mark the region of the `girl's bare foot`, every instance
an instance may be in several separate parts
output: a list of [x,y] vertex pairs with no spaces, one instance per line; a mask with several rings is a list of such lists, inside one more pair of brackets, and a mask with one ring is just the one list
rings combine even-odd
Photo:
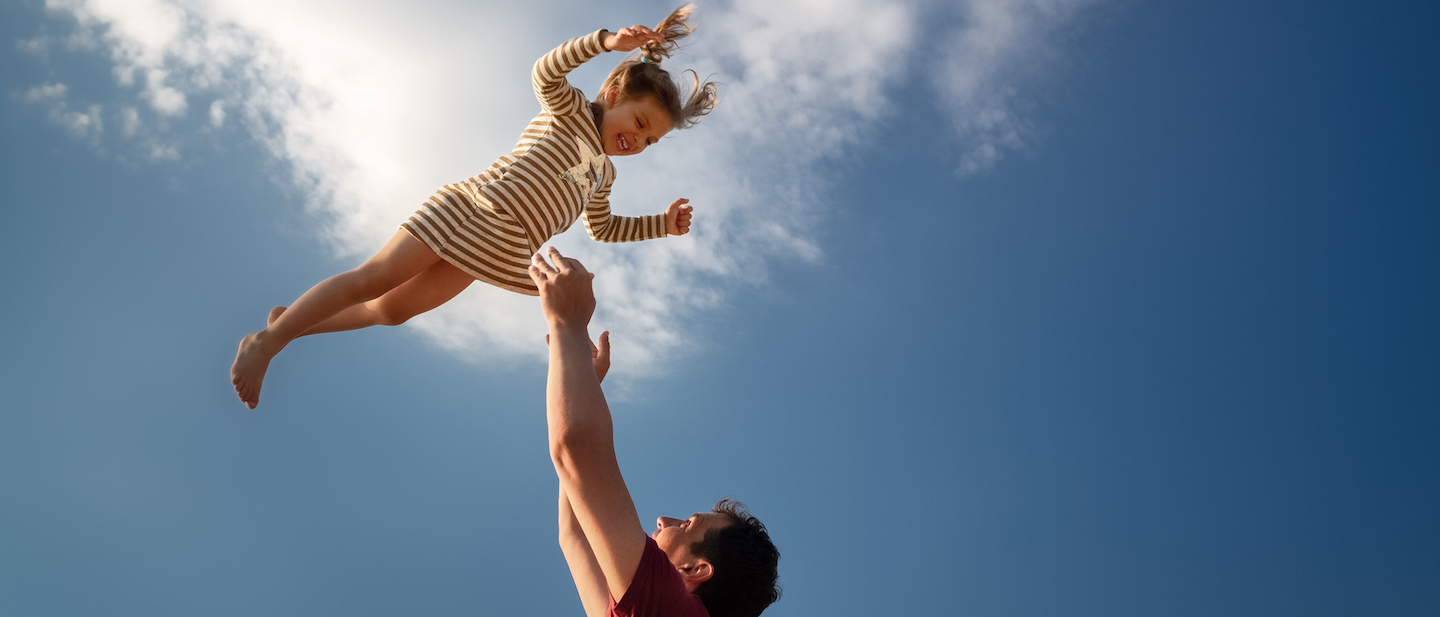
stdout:
[[246,336],[240,343],[236,358],[231,369],[232,382],[240,399],[252,410],[257,406],[259,395],[268,365],[275,354],[264,348],[262,336],[264,331]]
[[284,306],[275,306],[269,313],[267,319],[267,328],[274,323],[287,308]]

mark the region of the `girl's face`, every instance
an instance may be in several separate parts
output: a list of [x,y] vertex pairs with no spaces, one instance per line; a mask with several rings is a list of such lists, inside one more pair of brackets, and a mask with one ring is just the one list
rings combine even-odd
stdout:
[[637,154],[656,142],[670,130],[671,118],[667,111],[651,95],[630,99],[614,96],[613,91],[601,102],[606,110],[601,120],[600,134],[605,154],[611,156],[625,156]]

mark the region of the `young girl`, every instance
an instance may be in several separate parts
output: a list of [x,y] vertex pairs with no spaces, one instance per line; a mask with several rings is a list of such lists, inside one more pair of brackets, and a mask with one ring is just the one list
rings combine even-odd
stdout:
[[[716,104],[716,85],[695,80],[695,91],[683,102],[676,85],[658,64],[676,50],[676,41],[694,30],[687,22],[693,6],[684,6],[670,15],[654,30],[638,25],[613,33],[603,30],[565,43],[538,60],[533,69],[533,85],[542,110],[523,132],[514,150],[474,178],[441,188],[395,234],[381,250],[360,267],[320,282],[287,307],[272,308],[266,328],[242,339],[230,376],[241,401],[255,409],[268,364],[290,341],[302,335],[398,324],[448,301],[477,279],[518,293],[539,295],[528,274],[531,256],[551,237],[566,230],[583,214],[585,228],[594,239],[604,242],[636,241],[688,233],[692,211],[687,199],[678,199],[661,215],[626,217],[611,215],[608,199],[616,171],[607,157],[634,155],[645,150],[673,129],[691,127]],[[605,51],[630,51],[639,48],[641,56],[623,61],[608,75],[593,103],[566,81],[567,72]]]

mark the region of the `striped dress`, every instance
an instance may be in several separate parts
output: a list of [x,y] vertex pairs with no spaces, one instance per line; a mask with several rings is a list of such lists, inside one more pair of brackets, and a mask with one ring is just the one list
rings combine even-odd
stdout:
[[564,77],[572,70],[605,50],[598,32],[566,42],[536,62],[532,80],[542,111],[530,122],[513,150],[476,177],[442,187],[401,227],[435,251],[439,256],[479,280],[522,294],[539,295],[528,274],[531,256],[551,237],[567,230],[581,215],[590,237],[602,242],[638,241],[666,236],[664,214],[628,218],[611,214],[608,198],[615,175],[614,167],[605,154],[588,99]]

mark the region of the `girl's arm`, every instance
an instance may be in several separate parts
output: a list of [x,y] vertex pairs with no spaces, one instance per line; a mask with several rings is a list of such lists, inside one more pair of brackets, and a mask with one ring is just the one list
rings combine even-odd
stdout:
[[582,93],[567,82],[566,75],[585,61],[607,51],[603,43],[608,31],[600,30],[586,36],[570,40],[545,55],[536,62],[532,71],[533,86],[543,109],[557,115],[573,112],[576,105],[582,105],[587,103]]
[[566,80],[566,75],[581,64],[606,51],[630,51],[649,42],[664,44],[664,36],[644,26],[637,25],[612,33],[607,30],[599,30],[589,35],[568,41],[550,52],[537,61],[532,71],[532,79],[536,94],[544,109],[558,115],[571,112],[574,104],[585,104],[585,97]]
[[621,242],[638,241],[665,237],[667,233],[666,218],[664,214],[635,217],[612,215],[608,199],[612,186],[606,184],[597,191],[588,204],[583,215],[583,220],[586,230],[593,239],[602,242]]

